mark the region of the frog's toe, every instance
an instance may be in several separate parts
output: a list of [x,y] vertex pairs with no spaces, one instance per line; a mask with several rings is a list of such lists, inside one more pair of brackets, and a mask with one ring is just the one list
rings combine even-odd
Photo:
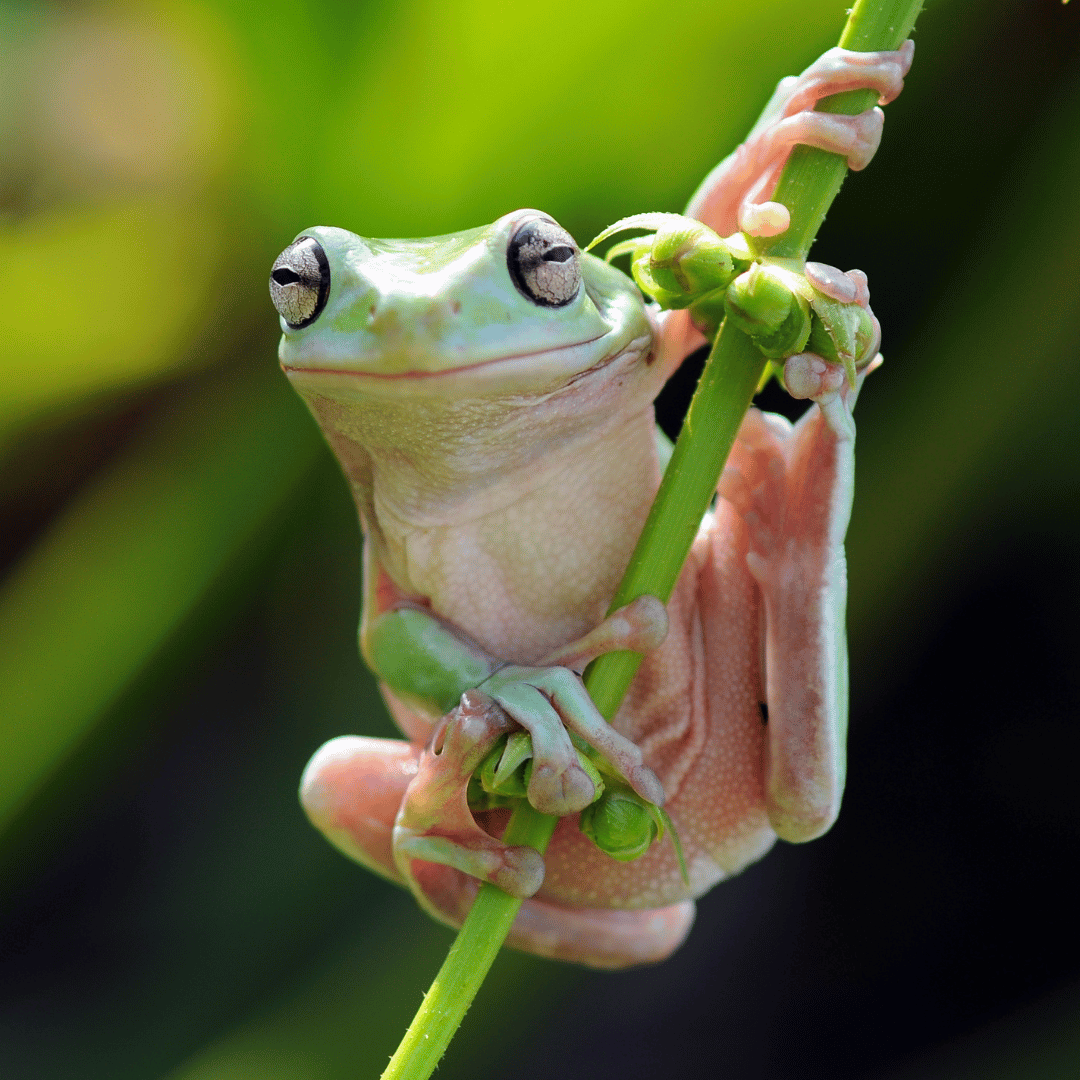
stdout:
[[509,847],[478,830],[457,835],[417,834],[399,826],[394,833],[394,853],[398,864],[412,884],[419,878],[413,859],[456,869],[473,878],[491,883],[514,897],[525,898],[533,896],[543,883],[545,869],[542,856],[534,849],[524,846]]
[[556,650],[541,661],[542,666],[564,666],[580,672],[595,658],[607,652],[625,650],[646,653],[662,644],[668,632],[669,622],[666,607],[658,597],[644,594],[607,616],[597,627],[582,637]]
[[356,736],[341,736],[330,741],[318,750],[304,770],[300,788],[300,799],[309,819],[342,853],[362,865],[395,881],[400,881],[392,855],[392,837],[394,821],[408,786],[417,773],[420,750],[407,742]]
[[562,767],[536,758],[527,791],[529,802],[541,813],[561,816],[578,812],[591,803],[596,795],[595,785],[586,772],[575,762]]
[[837,363],[830,363],[814,353],[800,353],[787,358],[784,365],[783,374],[784,385],[790,395],[797,399],[812,399],[820,403],[823,398],[836,394],[846,384],[846,376],[843,366]]
[[787,100],[788,112],[810,107],[820,99],[838,93],[859,88],[873,89],[878,93],[880,104],[887,104],[899,96],[912,63],[915,48],[914,41],[909,39],[894,51],[858,52],[836,47],[827,51],[799,76],[782,84]]
[[816,112],[802,112],[778,122],[772,136],[779,144],[805,144],[843,156],[853,171],[861,171],[869,164],[879,147],[883,131],[884,114],[880,108],[876,107],[855,116],[848,116]]
[[859,281],[853,274],[859,274],[864,285],[866,284],[866,276],[860,271],[846,273],[831,265],[812,261],[807,261],[804,267],[804,274],[814,287],[826,295],[842,303],[855,303],[859,290]]
[[580,685],[580,680],[568,668],[542,669],[506,668],[494,679],[487,683],[493,698],[505,712],[529,732],[532,742],[533,767],[528,787],[528,801],[542,813],[561,816],[579,811],[593,801],[596,793],[594,783],[581,766],[557,706],[549,699],[546,678],[552,672],[557,672]]
[[644,765],[642,752],[638,746],[615,730],[601,715],[585,690],[581,679],[565,668],[552,668],[539,673],[535,682],[550,698],[566,726],[590,745],[607,760],[642,798],[661,806],[665,797],[661,783],[651,769]]

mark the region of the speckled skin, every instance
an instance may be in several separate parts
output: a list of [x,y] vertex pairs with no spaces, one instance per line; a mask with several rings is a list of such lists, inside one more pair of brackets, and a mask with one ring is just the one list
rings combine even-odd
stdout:
[[[783,792],[807,806],[792,839],[827,829],[839,807],[841,742],[835,640],[828,624],[842,618],[842,535],[851,498],[851,440],[835,435],[816,405],[798,428],[753,412],[745,424],[724,484],[736,500],[758,488],[758,502],[742,511],[757,518],[757,544],[738,510],[725,498],[704,523],[668,608],[671,628],[663,644],[647,656],[613,726],[638,744],[661,782],[686,855],[691,885],[683,883],[671,844],[661,842],[635,863],[619,863],[602,854],[578,832],[574,817],[561,821],[545,859],[546,877],[537,899],[526,902],[511,942],[536,951],[605,967],[657,959],[675,947],[689,928],[694,906],[687,902],[764,854],[775,841],[767,789],[768,735],[775,735],[772,762],[792,756],[779,737],[793,733],[802,760],[788,766]],[[316,823],[349,855],[397,881],[391,839],[393,823],[435,719],[387,695],[394,716],[413,744],[353,737],[334,740],[315,757],[305,778],[305,802]],[[453,528],[440,525],[443,544],[418,543],[413,549],[443,553],[452,536],[463,552],[483,549],[486,535],[506,537],[522,512],[530,528],[545,525],[562,558],[558,596],[580,598],[560,611],[563,642],[598,623],[619,574],[593,556],[588,516],[568,511],[562,500],[576,486],[561,468],[527,500],[534,506],[554,498],[558,512],[537,516],[515,505]],[[508,586],[513,570],[510,555],[487,565],[501,603],[491,606],[478,577],[452,575],[431,599],[432,608],[491,651],[498,647],[489,630],[493,621],[515,646],[496,655],[527,664],[555,645],[548,618],[534,619],[532,610],[550,611],[551,594],[542,575]],[[457,923],[471,904],[475,883],[457,870],[414,859],[411,873],[433,910]],[[639,492],[630,535],[641,525],[659,477],[649,412],[624,426],[638,433],[637,464],[618,504],[625,515],[627,490]],[[769,725],[762,724],[764,591],[777,622],[794,628],[795,647],[777,658]],[[627,440],[598,439],[586,452],[566,460],[584,488],[596,477],[626,476]],[[761,583],[750,571],[746,558],[751,549],[772,557]],[[383,575],[382,605],[392,607],[398,587]],[[430,582],[430,563],[416,562],[416,578]],[[546,902],[586,909],[630,909],[616,918],[608,910],[575,911]],[[370,552],[365,572],[381,573]],[[499,815],[489,815],[491,831],[498,832]],[[621,568],[630,550],[616,550]]]
[[[656,844],[641,860],[621,864],[600,853],[578,832],[574,817],[561,820],[546,856],[542,889],[523,905],[509,942],[535,952],[609,968],[663,958],[684,939],[693,916],[692,899],[764,854],[779,836],[798,841],[820,835],[836,817],[842,789],[846,691],[844,539],[853,486],[853,396],[825,371],[809,412],[797,426],[752,411],[745,421],[720,487],[717,509],[705,519],[668,608],[670,630],[662,645],[648,654],[612,726],[637,744],[660,781],[689,866],[689,886],[682,880],[671,843]],[[331,443],[353,488],[365,533],[365,621],[404,602],[426,608],[501,661],[530,665],[598,625],[617,586],[660,480],[651,403],[679,361],[702,341],[682,311],[664,314],[642,310],[625,315],[619,341],[601,361],[571,374],[538,367],[510,385],[426,370],[404,394],[399,384],[362,382],[329,363],[305,379],[285,365]],[[313,822],[348,855],[394,880],[403,880],[393,854],[393,828],[437,718],[386,693],[389,706],[410,743],[346,736],[322,747],[305,772],[302,797]],[[773,100],[773,120],[755,131],[774,148],[769,154],[752,141],[709,177],[690,209],[723,235],[770,216],[749,200],[791,149],[774,129],[790,115]],[[803,108],[837,89],[867,84],[894,98],[911,58],[907,50],[846,66],[832,82],[812,67],[813,93],[797,82],[784,91]],[[406,861],[411,883],[431,912],[454,925],[462,920],[475,894],[476,880],[448,866],[417,859]],[[866,119],[837,135],[816,128],[812,142],[845,152],[866,130]],[[498,836],[501,815],[489,814],[488,831]],[[865,278],[850,285],[866,303]]]

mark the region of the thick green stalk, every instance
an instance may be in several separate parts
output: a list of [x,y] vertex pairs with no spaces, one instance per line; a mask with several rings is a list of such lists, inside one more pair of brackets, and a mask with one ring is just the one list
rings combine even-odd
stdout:
[[[717,335],[654,504],[611,607],[616,608],[646,593],[669,599],[766,363],[746,334],[726,324]],[[484,884],[435,981],[381,1080],[428,1080],[487,973],[517,914],[521,901]],[[784,234],[759,245],[768,255],[804,258],[846,174],[845,159],[822,150],[796,146],[781,176],[774,199],[788,206],[792,224]],[[839,44],[860,51],[895,50],[910,35],[923,0],[856,0]],[[616,652],[598,657],[586,675],[585,684],[602,715],[613,717],[642,659],[638,653]],[[504,839],[513,844],[528,843],[543,855],[557,822],[522,802],[511,818]],[[873,91],[851,91],[820,102],[819,109],[856,115],[875,103]]]

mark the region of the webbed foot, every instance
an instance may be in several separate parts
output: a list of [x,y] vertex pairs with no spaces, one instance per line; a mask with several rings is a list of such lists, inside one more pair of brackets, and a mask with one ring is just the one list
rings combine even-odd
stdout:
[[791,221],[787,207],[770,199],[779,175],[795,144],[811,145],[843,156],[852,170],[864,169],[873,157],[880,142],[883,118],[880,108],[871,109],[856,117],[814,111],[816,102],[835,93],[862,88],[875,90],[881,106],[898,97],[914,55],[914,43],[909,40],[894,52],[854,52],[837,48],[829,50],[799,76],[786,77],[780,84],[746,141],[708,176],[692,199],[686,212],[725,236],[737,229],[754,236],[770,237],[786,231]]
[[560,816],[580,811],[594,800],[596,785],[579,763],[577,752],[568,733],[573,732],[601,754],[643,799],[662,806],[664,791],[654,773],[644,765],[641,751],[633,742],[616,732],[600,714],[585,689],[578,671],[597,655],[614,650],[647,651],[662,643],[667,631],[667,617],[663,604],[654,597],[641,597],[610,615],[592,632],[550,655],[539,667],[508,666],[495,673],[480,687],[532,736],[533,767],[528,787],[528,801],[539,811]]

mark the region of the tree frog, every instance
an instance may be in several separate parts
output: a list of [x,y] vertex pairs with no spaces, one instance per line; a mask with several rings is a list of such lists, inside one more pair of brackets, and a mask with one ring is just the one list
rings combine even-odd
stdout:
[[[270,289],[282,323],[280,364],[323,430],[351,485],[365,537],[361,648],[407,741],[342,736],[318,749],[302,777],[301,799],[311,820],[344,854],[410,889],[435,917],[459,925],[483,879],[526,899],[508,941],[532,952],[606,968],[663,959],[688,933],[697,896],[762,856],[779,837],[799,843],[822,834],[837,816],[843,783],[847,700],[844,539],[852,498],[855,395],[839,366],[809,352],[793,356],[784,367],[787,389],[814,402],[798,424],[750,410],[669,604],[647,597],[604,618],[662,477],[652,401],[678,364],[704,340],[686,311],[659,311],[622,272],[587,253],[548,214],[525,208],[472,231],[423,240],[372,240],[329,226],[307,229],[274,263]],[[722,235],[774,236],[788,227],[787,210],[768,199],[792,145],[805,142],[844,155],[853,169],[867,165],[881,137],[881,109],[851,118],[812,111],[817,99],[843,90],[872,87],[883,104],[898,96],[913,55],[910,42],[891,54],[829,51],[799,77],[784,80],[746,141],[705,179],[686,212]],[[630,790],[667,810],[685,852],[685,875],[671,844],[655,844],[637,861],[616,861],[593,846],[575,824],[599,780],[579,748],[587,743]],[[477,812],[467,802],[470,777],[499,739],[523,728],[532,738],[527,797],[540,810],[562,816],[546,856],[499,840],[506,811]],[[646,654],[629,694],[610,724],[599,716],[579,677],[590,658],[613,648]],[[840,302],[869,308],[865,275],[806,263],[813,285]]]

